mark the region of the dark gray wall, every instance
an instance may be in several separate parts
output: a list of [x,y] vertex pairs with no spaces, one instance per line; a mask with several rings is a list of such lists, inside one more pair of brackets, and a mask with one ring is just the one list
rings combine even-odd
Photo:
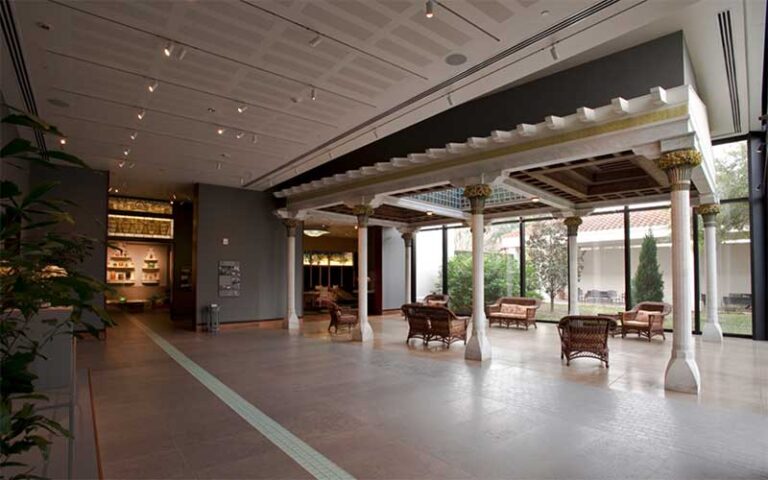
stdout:
[[400,233],[394,228],[384,228],[382,231],[382,271],[383,309],[398,309],[405,303],[404,282],[404,265],[405,249],[404,242]]
[[[199,184],[196,193],[196,282],[197,324],[203,323],[205,319],[204,307],[214,302],[221,306],[220,319],[221,323],[276,319],[283,318],[285,311],[285,299],[286,230],[275,214],[271,194],[241,189]],[[240,261],[241,275],[241,292],[239,297],[218,297],[218,264],[220,260]],[[296,273],[297,299],[300,313],[302,277],[301,261],[302,255],[301,232],[297,233]],[[230,241],[228,245],[221,244],[224,237]]]
[[517,86],[496,92],[455,107],[311,170],[275,187],[276,190],[353,169],[432,148],[442,147],[449,142],[464,142],[470,136],[486,137],[493,130],[513,130],[519,123],[539,123],[548,115],[566,115],[574,113],[578,107],[606,105],[616,96],[631,97],[646,95],[653,86],[669,88],[681,85],[685,82],[684,44],[682,32],[677,32],[641,45]]
[[[0,179],[13,182],[24,192],[28,191],[28,185],[30,172],[28,163],[24,161],[10,160],[4,158],[0,160]],[[0,125],[0,148],[19,136],[17,128],[15,126],[4,123]],[[1,91],[0,94],[0,111],[0,118],[3,118],[10,113],[8,109],[4,104],[5,99]]]
[[[61,224],[57,227],[60,232],[84,235],[94,239],[99,242],[92,254],[82,265],[82,272],[104,282],[106,278],[106,249],[108,201],[107,201],[109,178],[108,172],[69,167],[46,168],[35,164],[30,170],[29,184],[31,189],[37,185],[49,182],[59,182],[50,194],[51,198],[61,198],[74,202],[75,206],[65,208],[74,219],[74,225]],[[83,320],[95,320],[95,317],[88,317]],[[99,298],[99,304],[103,305],[103,298]]]

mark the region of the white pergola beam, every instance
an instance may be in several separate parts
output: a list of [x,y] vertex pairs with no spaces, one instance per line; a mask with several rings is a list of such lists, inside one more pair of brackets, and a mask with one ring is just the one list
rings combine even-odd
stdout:
[[502,181],[508,188],[514,192],[527,197],[537,197],[541,203],[562,210],[571,210],[575,208],[575,204],[558,196],[525,183],[516,179],[508,178]]
[[424,213],[431,212],[436,215],[465,221],[471,218],[470,214],[458,209],[435,204],[418,200],[400,197],[388,196],[384,196],[381,203]]

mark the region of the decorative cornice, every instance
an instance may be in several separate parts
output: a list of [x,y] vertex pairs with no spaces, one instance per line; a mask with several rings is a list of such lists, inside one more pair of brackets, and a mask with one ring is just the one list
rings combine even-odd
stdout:
[[688,167],[692,168],[701,164],[702,160],[702,156],[699,151],[692,149],[685,149],[664,153],[656,162],[658,167],[665,171],[678,167]]
[[300,220],[294,219],[289,218],[287,219],[283,219],[282,221],[287,230],[288,237],[296,236],[296,232],[298,227],[299,227],[304,223]]
[[472,214],[482,214],[483,212],[485,201],[492,193],[492,187],[487,184],[472,184],[474,185],[469,185],[464,188],[463,196],[469,200]]
[[405,232],[401,235],[405,243],[406,247],[408,247],[412,245],[413,236],[413,232]]
[[567,226],[567,232],[568,236],[577,236],[578,228],[583,222],[582,218],[577,216],[571,216],[573,217],[568,217],[564,219],[563,223]]
[[710,215],[716,215],[720,213],[720,208],[719,204],[714,203],[710,204],[702,204],[695,208],[695,212],[703,216]]

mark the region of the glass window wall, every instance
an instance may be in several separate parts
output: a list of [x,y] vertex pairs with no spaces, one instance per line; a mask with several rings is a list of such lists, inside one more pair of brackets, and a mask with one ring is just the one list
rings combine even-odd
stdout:
[[431,293],[440,293],[442,289],[442,229],[419,230],[415,235],[416,253],[416,297],[417,301],[421,301],[425,296]]

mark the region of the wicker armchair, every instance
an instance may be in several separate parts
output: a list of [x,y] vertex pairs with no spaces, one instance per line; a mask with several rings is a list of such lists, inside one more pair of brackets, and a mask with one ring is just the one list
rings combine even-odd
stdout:
[[421,304],[429,306],[436,306],[447,307],[450,297],[446,294],[441,294],[433,293],[425,296]]
[[528,331],[530,324],[537,328],[535,317],[536,311],[540,305],[540,301],[534,298],[516,297],[501,297],[493,304],[487,307],[487,311],[486,315],[490,326],[495,322],[508,328],[512,322],[519,327],[522,323]]
[[446,307],[417,304],[407,304],[402,306],[402,311],[409,325],[409,330],[406,343],[412,338],[421,338],[425,344],[434,340],[442,341],[449,349],[452,342],[463,341],[466,345],[467,319],[458,317]]
[[622,314],[622,323],[621,328],[622,338],[625,338],[627,333],[636,332],[639,337],[646,337],[650,343],[653,336],[660,335],[665,339],[664,326],[664,318],[672,312],[672,305],[662,302],[642,302],[632,307],[634,308]]
[[561,359],[565,358],[569,367],[571,359],[583,357],[598,359],[609,368],[609,351],[607,343],[609,331],[615,325],[615,321],[607,317],[589,316],[566,316],[561,319],[558,326],[561,342]]
[[323,303],[329,311],[331,319],[328,329],[329,333],[333,327],[334,333],[338,333],[339,326],[346,325],[350,333],[353,327],[359,322],[357,312],[355,309],[343,308],[334,302],[327,301]]

